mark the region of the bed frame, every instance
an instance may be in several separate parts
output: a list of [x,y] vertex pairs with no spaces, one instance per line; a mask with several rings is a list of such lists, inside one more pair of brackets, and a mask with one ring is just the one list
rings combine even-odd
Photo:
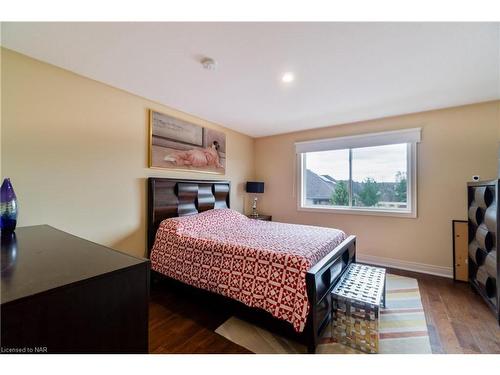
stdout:
[[[168,218],[196,214],[211,209],[230,208],[230,193],[231,185],[230,181],[218,180],[192,180],[161,178],[148,178],[148,223],[147,234],[148,258],[153,246],[156,232],[161,221]],[[356,237],[350,236],[329,253],[308,271],[306,275],[306,285],[309,301],[311,306],[304,331],[298,334],[293,331],[291,324],[287,323],[289,333],[301,342],[307,345],[309,353],[314,353],[324,330],[330,321],[331,299],[330,292],[349,264],[355,261]],[[243,306],[247,311],[246,316],[262,316],[263,312],[259,309]],[[273,326],[283,326],[282,322],[265,312],[273,322]],[[153,277],[167,277],[153,272]]]

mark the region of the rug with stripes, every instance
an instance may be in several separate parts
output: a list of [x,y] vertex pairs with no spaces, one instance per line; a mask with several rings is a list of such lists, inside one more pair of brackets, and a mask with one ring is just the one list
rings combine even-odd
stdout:
[[[416,279],[388,274],[387,279],[387,308],[381,309],[380,320],[380,353],[391,354],[426,354],[431,353],[431,349],[424,312]],[[257,354],[266,354],[279,353],[283,354],[306,353],[306,347],[296,342],[286,339],[235,317],[232,317],[217,328],[216,332],[231,341]],[[352,353],[361,353],[351,348],[332,341],[330,327],[325,330],[324,337],[317,349],[317,353],[331,354]]]

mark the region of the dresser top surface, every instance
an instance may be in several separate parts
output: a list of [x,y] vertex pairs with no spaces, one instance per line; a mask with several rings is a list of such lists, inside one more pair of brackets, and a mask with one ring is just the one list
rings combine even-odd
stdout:
[[47,225],[34,226],[17,228],[15,232],[15,238],[2,236],[1,265],[1,304],[6,303],[41,293],[70,284],[79,282],[136,265],[149,262],[148,260],[134,257],[95,243],[85,240]]

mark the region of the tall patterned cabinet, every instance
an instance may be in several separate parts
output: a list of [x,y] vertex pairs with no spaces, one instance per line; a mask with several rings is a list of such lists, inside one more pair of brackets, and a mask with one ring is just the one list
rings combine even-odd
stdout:
[[500,180],[493,180],[491,181],[480,181],[468,183],[468,231],[469,247],[468,254],[469,280],[472,286],[483,298],[488,305],[493,311],[500,325],[500,295],[499,297],[500,286],[499,259],[497,255],[497,249],[499,249],[499,236],[500,232],[499,219],[499,184]]

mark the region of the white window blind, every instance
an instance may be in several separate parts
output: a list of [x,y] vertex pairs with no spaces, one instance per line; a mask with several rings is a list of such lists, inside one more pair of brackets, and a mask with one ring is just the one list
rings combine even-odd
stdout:
[[401,130],[365,134],[352,136],[340,137],[307,141],[297,142],[295,144],[296,154],[311,152],[346,149],[351,148],[357,148],[406,143],[417,143],[421,141],[421,127]]

